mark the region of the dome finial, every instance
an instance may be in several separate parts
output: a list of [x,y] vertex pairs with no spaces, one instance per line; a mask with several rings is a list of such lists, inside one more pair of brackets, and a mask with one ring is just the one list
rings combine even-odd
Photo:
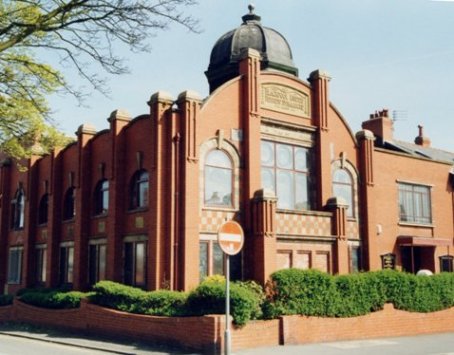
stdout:
[[243,16],[242,19],[245,24],[252,21],[259,22],[260,22],[261,19],[262,18],[254,13],[255,8],[255,4],[251,3],[248,5],[249,13]]

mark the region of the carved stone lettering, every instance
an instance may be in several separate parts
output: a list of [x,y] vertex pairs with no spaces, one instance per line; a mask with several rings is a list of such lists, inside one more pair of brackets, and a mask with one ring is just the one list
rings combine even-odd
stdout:
[[261,91],[261,106],[263,108],[308,118],[310,117],[310,103],[308,95],[304,93],[287,86],[275,84],[262,84]]

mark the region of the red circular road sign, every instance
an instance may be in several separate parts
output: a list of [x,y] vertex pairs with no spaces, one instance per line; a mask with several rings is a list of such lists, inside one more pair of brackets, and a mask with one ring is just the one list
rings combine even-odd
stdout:
[[237,222],[233,221],[227,221],[220,226],[218,233],[218,242],[223,252],[229,255],[234,255],[238,254],[241,250],[243,246],[244,240],[244,235],[242,227]]

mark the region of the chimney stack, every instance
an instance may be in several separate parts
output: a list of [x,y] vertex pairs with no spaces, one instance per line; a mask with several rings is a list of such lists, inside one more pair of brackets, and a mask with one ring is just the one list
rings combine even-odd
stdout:
[[377,111],[373,114],[370,115],[370,119],[362,123],[362,128],[371,131],[381,144],[385,141],[391,141],[393,138],[393,121],[389,117],[389,109],[384,109],[380,111]]
[[418,125],[419,135],[415,138],[414,143],[421,146],[426,147],[430,147],[431,143],[430,139],[429,138],[424,136],[423,131],[423,127],[422,125]]

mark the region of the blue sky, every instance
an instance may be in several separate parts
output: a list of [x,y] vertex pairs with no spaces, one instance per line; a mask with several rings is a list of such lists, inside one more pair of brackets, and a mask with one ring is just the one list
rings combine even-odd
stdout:
[[[394,135],[396,139],[412,141],[418,132],[418,124],[424,125],[424,134],[431,139],[433,147],[454,151],[452,135],[454,131],[454,1],[403,0],[255,0],[256,13],[262,17],[262,25],[275,29],[285,36],[292,48],[295,65],[299,68],[300,78],[305,80],[314,69],[325,69],[332,77],[330,85],[330,99],[346,119],[355,133],[363,122],[373,111],[385,108],[398,112]],[[147,100],[156,91],[163,90],[175,97],[184,90],[195,90],[203,97],[208,96],[208,85],[204,72],[207,68],[212,47],[220,36],[241,24],[241,16],[247,13],[248,0],[200,0],[200,4],[186,10],[199,19],[202,33],[196,34],[176,25],[150,39],[151,52],[136,54],[123,49],[121,53],[127,60],[131,73],[123,76],[107,77],[111,93],[110,99],[94,91],[85,102],[88,107],[79,107],[73,98],[57,96],[50,98],[57,126],[69,134],[73,134],[81,123],[92,123],[99,131],[108,127],[107,117],[114,109],[123,108],[130,112],[133,117],[148,112]],[[70,81],[81,81],[67,72]]]

